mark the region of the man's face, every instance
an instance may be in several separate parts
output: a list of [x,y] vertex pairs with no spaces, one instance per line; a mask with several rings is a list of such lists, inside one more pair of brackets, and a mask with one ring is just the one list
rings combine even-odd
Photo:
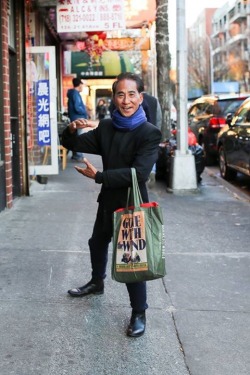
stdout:
[[83,91],[84,84],[83,82],[78,86],[79,92],[81,92]]
[[117,83],[115,94],[113,100],[114,98],[114,103],[119,112],[125,117],[129,117],[133,115],[137,110],[143,99],[142,94],[138,92],[136,82],[132,80],[126,79],[123,80]]

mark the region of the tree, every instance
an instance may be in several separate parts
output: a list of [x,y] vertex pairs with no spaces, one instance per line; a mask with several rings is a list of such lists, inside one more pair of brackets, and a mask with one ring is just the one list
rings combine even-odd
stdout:
[[192,38],[190,34],[188,36],[188,87],[192,89],[200,89],[204,94],[208,94],[211,89],[210,84],[211,80],[210,71],[210,55],[209,50],[206,39],[201,37],[197,38]]
[[169,40],[168,17],[168,0],[156,0],[156,49],[157,59],[156,57],[157,65],[157,84],[158,98],[161,106],[162,112],[162,136],[164,140],[170,136],[171,132],[171,123],[170,116],[171,112],[172,94],[172,84],[170,79],[171,57],[169,49]]

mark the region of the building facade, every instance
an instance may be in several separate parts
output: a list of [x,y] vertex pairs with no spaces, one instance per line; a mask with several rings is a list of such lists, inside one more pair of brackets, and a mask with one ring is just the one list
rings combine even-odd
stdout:
[[[83,94],[85,103],[89,106],[90,117],[95,118],[95,105],[101,97],[108,100],[111,96],[111,88],[115,77],[122,71],[127,71],[131,69],[137,73],[141,73],[149,88],[153,86],[150,80],[153,75],[151,69],[155,71],[154,61],[150,56],[150,42],[153,38],[150,29],[155,16],[155,0],[144,0],[147,5],[145,10],[135,12],[133,5],[133,0],[127,2],[126,15],[127,13],[126,26],[132,29],[123,33],[119,32],[109,33],[97,32],[59,33],[57,29],[57,0],[1,0],[0,5],[0,159],[0,211],[13,206],[15,199],[23,195],[29,195],[30,186],[35,179],[52,174],[58,174],[61,168],[58,150],[58,123],[61,118],[61,113],[67,109],[67,90],[72,84],[72,78],[78,76],[84,79],[86,84],[86,89]],[[79,64],[76,58],[89,43],[98,40],[97,47],[104,46],[106,51],[101,55],[100,67],[93,69],[94,65],[99,67],[99,61],[89,61],[92,50],[85,54],[88,60],[86,69],[82,68],[78,71],[74,70]],[[80,0],[75,3],[85,4],[86,0]],[[79,65],[85,66],[86,61],[82,60]],[[100,9],[104,9],[102,2],[100,2]],[[64,1],[66,5],[72,3]]]
[[229,0],[223,7],[216,9],[205,9],[200,15],[192,26],[188,31],[188,42],[189,90],[189,97],[197,97],[203,94],[216,93],[229,93],[250,92],[250,2],[242,0]]
[[22,134],[25,132],[24,105],[24,95],[25,77],[24,50],[24,46],[23,42],[25,34],[24,19],[24,3],[4,0],[0,3],[0,43],[1,47],[0,60],[0,158],[0,210],[12,207],[14,198],[20,195],[25,191],[27,182],[25,176],[25,138]]
[[250,67],[250,61],[249,57],[250,51],[250,6],[249,1],[239,0],[232,0],[234,1],[229,1],[220,9],[216,11],[212,20],[212,34],[211,36],[213,48],[214,82],[220,81],[235,82],[239,92],[250,91],[249,81]]
[[[18,1],[12,0],[2,0],[0,3],[0,43],[1,47],[0,58],[0,211],[12,207],[15,198],[24,195],[29,195],[31,154],[30,121],[34,113],[35,104],[33,99],[31,99],[31,88],[28,87],[29,79],[34,74],[30,62],[34,55],[31,55],[31,50],[35,45],[40,46],[54,46],[58,57],[60,54],[60,46],[55,34],[46,19],[40,11],[35,1],[29,0]],[[55,79],[60,77],[60,66],[57,65]]]

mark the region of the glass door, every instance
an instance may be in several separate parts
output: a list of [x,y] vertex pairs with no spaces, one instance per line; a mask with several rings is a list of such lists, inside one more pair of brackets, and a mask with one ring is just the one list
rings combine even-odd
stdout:
[[42,47],[29,47],[26,51],[26,63],[27,107],[27,136],[29,172],[29,176],[58,174],[58,134],[57,130],[56,85],[55,47],[48,46]]

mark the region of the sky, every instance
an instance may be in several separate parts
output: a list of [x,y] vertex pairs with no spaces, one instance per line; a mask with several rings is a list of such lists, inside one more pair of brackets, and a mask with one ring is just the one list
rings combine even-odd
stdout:
[[186,27],[190,27],[196,20],[204,8],[219,8],[223,6],[229,0],[200,0],[196,1],[192,0],[187,0],[185,1],[186,7]]
[[[204,8],[219,8],[221,7],[230,0],[197,0],[199,1],[191,0],[186,0],[185,3],[186,25],[187,28],[191,26],[197,19],[200,14]],[[175,64],[176,46],[176,0],[169,0],[168,4],[169,10],[169,26],[170,46],[170,50],[172,57],[172,68]]]

